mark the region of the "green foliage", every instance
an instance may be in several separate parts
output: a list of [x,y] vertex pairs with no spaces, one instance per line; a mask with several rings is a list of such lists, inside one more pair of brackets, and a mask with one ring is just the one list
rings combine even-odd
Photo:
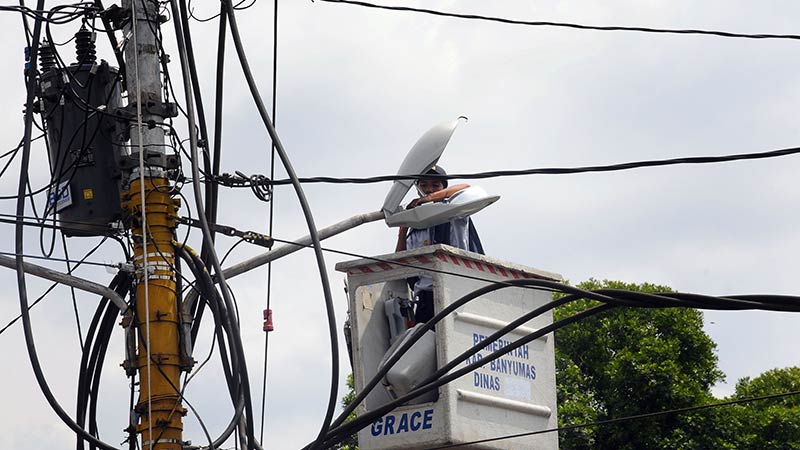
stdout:
[[[732,415],[735,419],[739,448],[745,450],[800,450],[800,396],[796,395],[772,400],[755,401],[733,407]],[[779,393],[800,391],[800,367],[769,370],[754,379],[747,377],[739,380],[734,394],[730,399],[743,399]]]
[[[348,376],[347,381],[348,392],[342,397],[341,402],[342,406],[346,408],[351,404],[355,397],[355,391],[353,374],[351,372]],[[357,435],[351,435],[349,438],[340,443],[338,448],[341,450],[358,450],[358,442]],[[357,416],[355,409],[348,417],[345,422],[345,423],[355,419]]]
[[[659,309],[633,308],[618,308],[557,331],[555,337],[559,419],[561,426],[704,404],[711,400],[710,387],[724,377],[717,368],[716,345],[702,330],[702,312],[681,308]],[[708,419],[707,415],[699,414],[673,415],[655,420],[628,421],[622,424],[582,428],[560,433],[561,450],[584,449],[610,449],[619,450],[696,448],[699,443],[695,437],[701,424]],[[671,288],[649,284],[631,284],[622,282],[589,280],[577,286],[583,289],[623,289],[649,293],[670,292]],[[553,313],[556,321],[593,306],[597,302],[581,300],[560,307]]]

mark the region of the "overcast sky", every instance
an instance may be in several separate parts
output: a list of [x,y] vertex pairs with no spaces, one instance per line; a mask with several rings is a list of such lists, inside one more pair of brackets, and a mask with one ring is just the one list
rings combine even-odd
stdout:
[[[463,115],[470,118],[457,129],[440,162],[450,173],[614,163],[634,160],[765,151],[799,145],[796,108],[800,100],[800,44],[796,41],[728,39],[714,37],[601,32],[505,25],[298,0],[280,4],[277,128],[300,176],[366,176],[392,174],[418,137],[435,124]],[[558,273],[573,283],[593,278],[664,284],[680,291],[708,294],[796,294],[797,249],[800,244],[797,172],[800,156],[768,160],[599,174],[488,179],[476,183],[502,200],[473,217],[488,254],[500,259]],[[330,357],[321,289],[311,251],[302,251],[273,265],[272,302],[276,330],[270,339],[265,448],[297,449],[315,437],[326,407]],[[514,18],[605,25],[719,29],[747,33],[795,33],[800,4],[788,1],[753,2],[733,0],[559,1],[548,0],[491,2],[426,0],[401,3],[443,10]],[[764,312],[706,313],[705,329],[718,344],[719,365],[728,381],[713,388],[718,397],[730,394],[738,378],[798,364],[800,331],[798,316]],[[0,335],[0,352],[5,360],[1,447],[24,449],[73,446],[73,435],[48,408],[33,378],[19,324]],[[59,288],[32,311],[35,334],[46,374],[63,406],[73,412],[80,350],[69,291]],[[223,171],[269,174],[269,144],[229,46],[226,90]],[[0,149],[13,148],[22,136],[24,40],[18,15],[0,14],[3,56]],[[256,403],[260,403],[264,355],[260,316],[265,303],[266,269],[233,279]],[[366,185],[307,185],[306,191],[319,227],[356,215],[379,209],[390,184]],[[101,436],[106,442],[121,443],[127,419],[128,387],[122,368],[121,330],[117,328],[104,371]],[[261,0],[238,17],[250,60],[266,101],[271,101],[272,2]],[[213,432],[223,429],[231,413],[218,364],[210,364],[191,384],[186,395]],[[248,193],[222,190],[219,221],[246,230],[267,231],[268,206]],[[385,254],[393,249],[396,232],[378,221],[329,240],[327,246],[366,255]],[[192,25],[207,110],[212,105],[216,21]],[[278,187],[275,193],[275,237],[292,240],[307,232],[292,188]],[[6,287],[0,307],[0,326],[19,314],[14,273],[6,270],[0,277]],[[346,309],[342,275],[332,269],[345,256],[325,255],[335,297],[339,329]],[[37,187],[48,179],[43,146],[35,146],[32,176]],[[94,296],[78,294],[84,331],[98,302]],[[106,243],[92,261],[121,262],[120,247]],[[0,181],[0,196],[16,193],[17,164]],[[179,93],[178,67],[170,22],[164,29]],[[202,444],[202,434],[192,413],[186,419],[186,438]],[[70,239],[70,256],[81,256],[97,239]],[[261,252],[258,248],[239,246],[228,259],[232,264]],[[114,274],[87,268],[79,275],[106,284]],[[13,252],[13,227],[4,226],[0,251]],[[37,231],[28,230],[25,253],[39,254]],[[214,15],[216,2],[194,2],[197,16]],[[0,213],[14,214],[14,201],[1,200]],[[32,299],[47,286],[30,278]],[[350,369],[341,345],[342,381]],[[219,251],[224,253],[234,241],[221,237]],[[207,334],[198,345],[199,354],[208,351]],[[200,248],[199,233],[193,232],[189,243]],[[62,37],[76,31],[71,24],[61,29]],[[74,51],[67,45],[61,55],[70,60]],[[98,53],[113,60],[105,43]]]

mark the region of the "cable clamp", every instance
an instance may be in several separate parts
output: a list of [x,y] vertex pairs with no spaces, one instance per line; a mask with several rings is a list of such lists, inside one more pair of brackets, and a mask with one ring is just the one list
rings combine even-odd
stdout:
[[[161,254],[158,252],[149,252],[148,254],[147,252],[147,257],[156,260],[154,259],[160,258]],[[141,254],[143,255],[134,256],[133,260],[136,261],[143,260],[145,254]]]
[[136,268],[135,264],[126,262],[121,262],[116,264],[117,269],[122,272],[131,274],[136,272]]
[[[260,233],[252,231],[242,231],[230,226],[217,224],[208,222],[208,226],[212,231],[233,237],[238,237],[249,243],[268,248],[272,248],[274,241],[270,236]],[[201,221],[197,219],[185,217],[181,217],[177,219],[178,223],[199,228],[202,228]]]
[[171,439],[163,438],[160,439],[143,441],[142,443],[142,447],[149,446],[152,444],[154,445],[160,443],[168,443],[179,444],[183,445],[184,443],[185,442],[178,439],[170,438]]
[[248,176],[239,171],[235,171],[235,176],[227,173],[213,177],[213,181],[223,186],[236,188],[249,187],[257,198],[262,201],[267,202],[271,201],[272,193],[272,181],[269,177],[259,174]]
[[274,242],[272,238],[266,235],[250,231],[243,233],[242,237],[246,242],[261,246],[263,247],[270,248],[273,246]]

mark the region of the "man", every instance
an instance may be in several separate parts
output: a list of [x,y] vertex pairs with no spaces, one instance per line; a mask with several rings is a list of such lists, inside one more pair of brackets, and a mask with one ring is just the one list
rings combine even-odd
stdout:
[[[484,252],[480,239],[470,217],[457,217],[446,223],[423,229],[401,227],[399,233],[395,251],[411,250],[429,245],[444,244],[481,254]],[[429,178],[421,178],[416,184],[419,198],[413,200],[406,208],[412,208],[428,202],[447,202],[452,195],[468,187],[468,184],[461,184],[448,187],[447,179]],[[417,323],[427,322],[434,315],[433,304],[433,283],[431,278],[422,276],[408,281],[413,283],[414,294],[417,299],[415,318]],[[446,175],[445,170],[439,166],[434,166],[425,174]]]

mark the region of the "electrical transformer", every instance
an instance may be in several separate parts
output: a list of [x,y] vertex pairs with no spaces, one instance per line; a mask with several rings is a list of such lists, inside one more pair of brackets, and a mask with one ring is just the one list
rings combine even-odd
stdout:
[[53,48],[45,42],[41,48],[40,103],[39,109],[46,125],[51,177],[47,208],[48,213],[57,214],[63,233],[68,236],[90,236],[105,235],[112,231],[111,224],[120,219],[120,174],[119,165],[123,135],[120,131],[119,121],[113,115],[121,103],[119,78],[117,69],[110,67],[106,61],[97,62],[94,44],[94,33],[81,29],[75,36],[77,61],[67,67],[60,66]]

